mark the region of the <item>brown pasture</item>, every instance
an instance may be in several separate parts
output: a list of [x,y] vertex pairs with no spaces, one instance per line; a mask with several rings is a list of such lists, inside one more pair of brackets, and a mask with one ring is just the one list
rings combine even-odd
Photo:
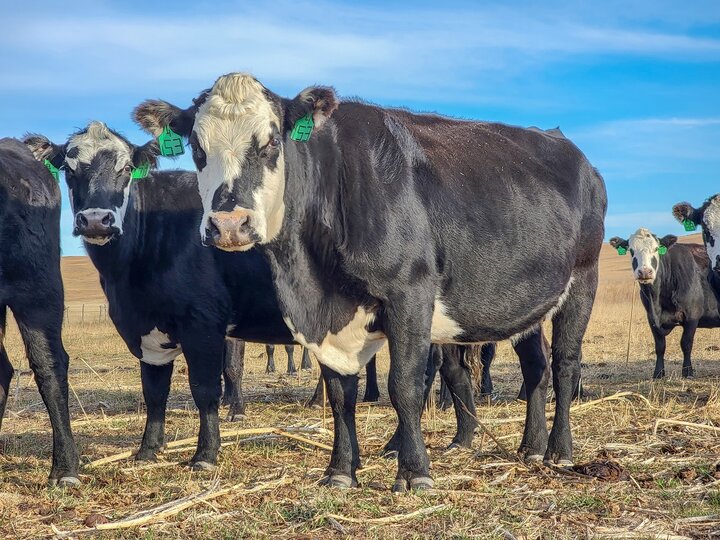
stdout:
[[[639,300],[629,321],[634,290],[628,257],[620,257],[606,244],[602,251],[600,289],[584,345],[583,377],[587,395],[571,416],[578,465],[609,460],[620,466],[619,480],[602,481],[582,472],[566,472],[523,464],[513,455],[521,436],[524,405],[514,399],[520,383],[517,359],[507,343],[500,344],[493,372],[498,398],[477,408],[483,430],[478,431],[472,451],[444,452],[454,430],[454,412],[429,411],[422,420],[437,489],[429,493],[393,495],[389,492],[396,466],[376,455],[396,425],[383,383],[381,403],[359,406],[357,421],[363,459],[359,489],[341,493],[316,486],[329,457],[325,445],[331,445],[332,416],[328,410],[304,408],[302,403],[311,395],[318,368],[295,377],[264,374],[264,352],[260,345],[249,345],[245,382],[249,403],[247,418],[221,426],[226,431],[218,469],[212,473],[193,473],[181,464],[192,455],[192,444],[180,443],[169,449],[158,463],[138,464],[126,459],[90,467],[89,462],[136,449],[142,434],[144,415],[137,365],[110,324],[87,318],[84,324],[75,316],[84,304],[88,312],[104,302],[95,272],[85,257],[69,257],[62,260],[70,322],[65,327],[64,340],[71,359],[71,408],[75,436],[83,457],[82,488],[47,491],[45,484],[51,450],[49,424],[13,322],[6,343],[17,370],[0,441],[0,537],[15,538],[98,535],[109,538],[450,538],[645,538],[660,539],[715,538],[720,532],[720,429],[720,329],[698,331],[695,344],[696,379],[680,379],[679,330],[669,336],[667,380],[649,381],[654,361],[653,343]],[[198,425],[183,361],[177,363],[169,406],[167,437],[170,442],[195,437]],[[381,380],[388,370],[387,350],[379,355]]]

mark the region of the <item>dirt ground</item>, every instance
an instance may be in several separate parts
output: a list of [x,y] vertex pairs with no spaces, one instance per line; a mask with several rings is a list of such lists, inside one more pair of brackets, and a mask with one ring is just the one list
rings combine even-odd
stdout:
[[[64,337],[71,360],[71,408],[74,431],[83,461],[81,488],[46,490],[51,451],[49,423],[14,327],[9,331],[8,348],[17,370],[0,439],[0,538],[92,535],[110,538],[348,538],[664,538],[720,538],[720,426],[720,329],[698,331],[695,343],[695,379],[680,379],[679,330],[670,335],[666,380],[650,381],[654,360],[652,339],[639,301],[632,307],[633,286],[629,258],[616,259],[606,247],[601,287],[584,345],[583,375],[586,395],[571,414],[576,464],[595,464],[576,473],[522,464],[515,455],[524,422],[524,403],[514,400],[521,381],[516,357],[507,343],[500,344],[493,372],[497,395],[478,407],[479,429],[472,450],[445,452],[454,432],[454,412],[431,409],[422,420],[437,489],[427,493],[394,495],[390,491],[397,465],[377,455],[397,423],[384,384],[388,365],[387,348],[380,355],[381,402],[359,405],[357,424],[363,462],[359,489],[341,492],[316,485],[330,457],[326,446],[332,444],[332,418],[329,410],[303,407],[314,389],[318,368],[293,376],[264,373],[264,349],[257,344],[248,346],[245,385],[249,405],[246,418],[221,424],[225,434],[217,471],[194,473],[182,464],[192,456],[198,421],[189,391],[184,361],[177,362],[169,406],[167,440],[192,442],[173,444],[156,464],[137,464],[128,458],[92,466],[94,460],[136,450],[142,435],[144,411],[137,365],[109,323],[67,324]],[[279,348],[275,363],[284,369],[284,352]],[[594,478],[605,471],[609,480]]]

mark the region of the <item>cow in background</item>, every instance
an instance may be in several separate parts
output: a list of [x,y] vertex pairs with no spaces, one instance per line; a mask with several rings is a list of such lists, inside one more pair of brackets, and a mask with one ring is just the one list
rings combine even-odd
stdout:
[[630,251],[633,275],[640,286],[640,295],[655,343],[656,362],[652,378],[662,378],[666,375],[665,366],[666,336],[677,326],[681,326],[683,331],[680,343],[683,355],[682,377],[693,377],[692,352],[696,328],[720,328],[720,306],[707,279],[710,268],[710,262],[702,245],[694,244],[676,244],[677,237],[672,235],[659,238],[646,228],[640,228],[628,239],[614,237],[608,242],[622,255]]
[[62,342],[62,326],[64,307],[64,294],[60,266],[60,211],[61,199],[59,186],[45,165],[37,161],[22,142],[14,139],[4,138],[0,140],[0,236],[2,243],[0,254],[0,427],[5,410],[10,384],[14,371],[4,345],[7,308],[11,310],[20,330],[30,367],[49,415],[52,428],[53,454],[49,485],[79,485],[79,455],[72,436],[68,404],[68,385],[67,376],[69,359]]

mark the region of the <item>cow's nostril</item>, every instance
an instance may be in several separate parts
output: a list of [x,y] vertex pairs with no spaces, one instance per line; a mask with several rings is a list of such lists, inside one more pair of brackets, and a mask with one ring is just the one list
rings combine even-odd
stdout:
[[114,219],[111,213],[107,213],[102,219],[101,221],[102,225],[106,226],[108,227],[112,225],[114,221]]
[[85,215],[79,212],[76,216],[76,225],[78,228],[82,228],[87,226],[88,225],[88,221]]
[[219,238],[221,235],[220,230],[216,221],[214,217],[212,217],[208,220],[208,224],[206,228],[206,236],[213,238]]

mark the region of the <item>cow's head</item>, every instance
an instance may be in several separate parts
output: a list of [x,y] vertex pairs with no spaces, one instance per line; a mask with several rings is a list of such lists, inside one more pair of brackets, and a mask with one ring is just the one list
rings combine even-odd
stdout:
[[291,100],[283,99],[268,90],[251,75],[235,73],[220,77],[211,89],[202,93],[190,108],[184,110],[162,101],[145,101],[134,110],[134,118],[140,126],[157,136],[167,125],[180,135],[188,137],[198,174],[198,184],[204,210],[199,231],[204,242],[229,251],[250,249],[254,244],[270,242],[282,228],[285,210],[284,198],[286,173],[285,145],[296,144],[288,136],[298,121],[308,115],[312,118],[315,130],[319,130],[339,104],[333,89],[322,87],[310,87]]
[[677,220],[691,226],[696,225],[700,225],[702,229],[703,240],[710,260],[710,264],[713,270],[716,274],[720,274],[720,194],[716,194],[706,200],[704,204],[698,209],[686,202],[679,203],[673,206],[673,214]]
[[663,256],[667,251],[677,240],[676,236],[670,235],[660,238],[645,228],[640,228],[627,240],[617,237],[611,238],[609,242],[623,256],[628,250],[632,258],[632,267],[635,278],[640,284],[652,284],[656,278],[659,265],[659,257]]
[[74,219],[74,235],[83,237],[86,242],[98,245],[104,245],[123,233],[123,223],[128,204],[133,170],[145,164],[155,166],[159,151],[155,140],[138,147],[100,122],[91,122],[86,128],[76,133],[63,145],[56,145],[41,135],[28,135],[24,141],[39,160],[49,159],[54,165],[64,167]]

